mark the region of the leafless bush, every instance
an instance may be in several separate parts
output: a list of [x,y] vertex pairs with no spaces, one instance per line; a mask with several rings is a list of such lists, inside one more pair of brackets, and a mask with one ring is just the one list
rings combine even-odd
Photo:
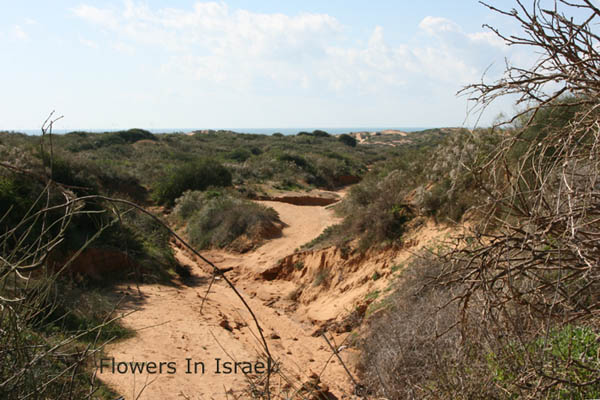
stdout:
[[[543,397],[596,395],[600,387],[600,373],[596,357],[582,356],[595,347],[586,345],[587,335],[595,336],[600,308],[600,249],[597,244],[600,233],[600,160],[598,151],[600,120],[598,96],[600,71],[599,38],[593,31],[600,15],[600,10],[590,1],[534,1],[530,8],[517,1],[518,9],[506,12],[488,5],[493,10],[517,20],[524,30],[525,35],[506,37],[491,28],[510,45],[528,46],[543,54],[535,65],[527,69],[509,66],[503,78],[494,84],[476,83],[466,88],[483,107],[499,96],[519,94],[519,103],[526,106],[511,122],[518,121],[514,134],[508,136],[479,171],[489,200],[484,209],[486,217],[483,224],[471,234],[463,236],[451,256],[453,266],[444,276],[445,282],[460,282],[465,288],[457,297],[463,310],[481,306],[489,345],[495,352],[490,363],[497,384],[510,396]],[[563,12],[576,10],[585,17],[581,22],[567,16]],[[556,124],[556,118],[566,106],[572,111]],[[566,356],[561,352],[561,348],[573,349]]]
[[[491,28],[510,45],[528,47],[542,55],[530,69],[508,65],[504,78],[491,84],[483,82],[471,85],[465,89],[482,109],[498,97],[517,94],[522,111],[509,120],[510,129],[498,132],[499,142],[496,149],[477,163],[466,166],[486,201],[479,209],[484,218],[472,231],[458,238],[453,249],[437,262],[438,268],[418,264],[409,270],[437,271],[434,285],[422,292],[417,276],[406,278],[393,302],[395,308],[372,327],[372,337],[367,341],[364,362],[366,379],[377,392],[390,398],[594,398],[600,396],[600,370],[598,332],[600,305],[600,248],[597,244],[600,236],[600,158],[598,153],[600,124],[598,93],[600,89],[600,37],[594,33],[600,11],[592,1],[533,1],[529,7],[516,0],[517,8],[507,12],[486,4],[491,9],[519,22],[525,34],[507,37]],[[569,10],[584,16],[579,20],[565,15]]]
[[[599,305],[597,296],[599,248],[596,241],[600,232],[599,176],[600,162],[598,151],[600,116],[595,94],[600,86],[597,76],[597,36],[591,32],[593,22],[600,14],[599,10],[589,1],[574,3],[563,1],[559,4],[591,11],[585,23],[578,24],[557,11],[557,5],[551,10],[542,9],[537,0],[530,11],[517,2],[522,9],[506,13],[521,22],[529,38],[506,38],[510,44],[528,45],[545,51],[546,55],[530,70],[509,67],[506,78],[494,85],[477,84],[470,87],[484,101],[495,96],[518,92],[524,100],[539,102],[527,112],[528,120],[516,134],[507,138],[492,159],[480,173],[486,173],[492,184],[487,186],[489,198],[487,225],[468,240],[473,244],[459,251],[468,261],[466,268],[474,268],[468,279],[472,290],[481,288],[492,297],[488,297],[490,310],[512,301],[529,305],[531,315],[546,318],[555,317],[567,322],[593,317],[595,308]],[[560,126],[548,126],[544,134],[527,141],[528,129],[541,113],[566,105],[553,101],[567,90],[578,97],[567,105],[578,104],[578,111]],[[544,84],[557,79],[564,87],[542,101]],[[525,150],[516,161],[509,158],[512,149],[526,142]]]
[[[598,96],[600,72],[600,59],[598,59],[598,48],[600,38],[594,31],[594,27],[600,14],[600,10],[591,0],[533,0],[530,7],[526,7],[521,0],[515,0],[516,6],[509,11],[500,9],[484,2],[479,3],[498,13],[511,18],[520,24],[523,31],[522,35],[505,36],[494,27],[485,24],[509,46],[525,46],[540,56],[533,66],[527,68],[508,64],[502,79],[492,83],[482,82],[467,86],[462,92],[470,95],[475,104],[474,109],[479,110],[486,107],[496,99],[510,94],[518,96],[517,104],[526,107],[507,122],[512,122],[531,111],[535,112],[529,116],[531,121],[541,106],[548,104],[566,94],[574,94],[579,96],[582,104],[595,104]],[[579,21],[564,12],[576,12],[581,16]]]
[[[479,333],[476,325],[460,326],[457,322],[463,318],[459,304],[452,301],[458,288],[439,285],[436,281],[444,269],[444,262],[435,255],[420,254],[405,270],[393,294],[388,300],[389,304],[383,313],[375,317],[363,344],[361,366],[364,382],[372,394],[389,398],[423,399],[460,398],[487,398],[492,393],[490,380],[485,377],[486,365],[480,354],[486,354],[486,349],[476,340]],[[474,320],[479,319],[473,310],[468,311]]]

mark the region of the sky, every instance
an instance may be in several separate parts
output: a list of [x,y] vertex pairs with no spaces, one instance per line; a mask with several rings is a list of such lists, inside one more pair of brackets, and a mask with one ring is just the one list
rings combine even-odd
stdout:
[[[469,115],[467,98],[455,94],[466,85],[481,80],[485,70],[488,81],[499,77],[507,60],[527,65],[536,59],[525,50],[507,46],[482,24],[493,25],[508,34],[519,32],[519,28],[511,19],[495,14],[473,0],[442,1],[356,0],[265,0],[185,1],[86,0],[18,1],[0,0],[0,130],[37,129],[52,109],[64,117],[55,127],[62,129],[186,128],[211,129],[318,127],[428,127],[489,125],[502,112],[510,115],[515,109],[507,98],[480,115]],[[491,3],[507,8],[512,2],[504,0]]]

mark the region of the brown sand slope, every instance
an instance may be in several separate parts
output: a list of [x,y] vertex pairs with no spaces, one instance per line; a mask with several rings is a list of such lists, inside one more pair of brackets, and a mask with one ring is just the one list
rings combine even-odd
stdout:
[[[216,281],[202,310],[200,308],[210,281],[209,269],[180,248],[174,248],[180,262],[191,267],[192,277],[176,287],[153,285],[140,285],[142,296],[131,290],[126,290],[128,303],[121,311],[138,310],[124,318],[124,324],[138,331],[135,337],[107,347],[106,354],[117,362],[164,363],[161,372],[150,367],[152,374],[111,371],[111,360],[99,376],[128,399],[219,399],[232,398],[250,398],[242,392],[247,386],[243,372],[224,374],[223,362],[233,360],[254,363],[261,358],[262,350],[255,325],[240,301],[221,279]],[[308,381],[311,374],[320,374],[325,367],[321,380],[340,398],[345,398],[342,393],[351,393],[351,384],[340,363],[331,359],[331,353],[322,337],[313,337],[314,327],[310,321],[290,311],[290,301],[283,298],[293,288],[293,284],[285,281],[265,282],[254,280],[258,274],[318,235],[336,220],[331,210],[317,206],[299,206],[266,200],[263,204],[273,207],[288,226],[283,231],[283,236],[267,243],[252,253],[242,255],[216,251],[205,254],[222,268],[234,267],[227,275],[232,278],[259,319],[273,356],[282,364],[282,371],[273,377],[281,390],[285,390],[287,380],[295,384]],[[339,345],[347,334],[332,337]],[[220,358],[221,373],[217,373],[217,358]],[[121,371],[125,371],[125,366],[121,364]]]

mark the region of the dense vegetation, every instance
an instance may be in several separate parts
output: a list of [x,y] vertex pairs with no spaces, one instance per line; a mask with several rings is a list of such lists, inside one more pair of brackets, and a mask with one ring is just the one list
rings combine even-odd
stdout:
[[462,217],[485,195],[477,185],[473,172],[501,140],[502,134],[486,129],[471,130],[463,129],[445,129],[419,132],[418,139],[397,149],[384,160],[374,164],[361,182],[352,187],[344,202],[337,207],[337,211],[344,219],[340,225],[331,227],[318,239],[307,246],[316,247],[334,243],[338,246],[353,246],[360,250],[365,250],[374,246],[401,246],[404,232],[411,227],[415,227],[432,217],[440,223],[453,224],[461,221]]
[[[543,9],[539,2],[528,8],[519,2],[517,9],[502,14],[517,19],[525,31],[524,35],[505,38],[510,44],[531,46],[543,55],[531,69],[510,67],[503,79],[492,84],[480,83],[466,88],[483,105],[500,96],[517,92],[526,107],[500,130],[496,129],[469,136],[459,152],[449,141],[434,154],[453,157],[447,176],[430,180],[422,210],[451,219],[470,217],[471,228],[435,252],[418,255],[402,272],[393,295],[387,301],[388,308],[370,321],[371,328],[363,343],[362,364],[363,377],[372,394],[391,398],[520,399],[596,399],[600,394],[599,300],[600,287],[597,239],[600,234],[598,126],[598,37],[593,33],[600,11],[589,2],[562,2],[560,9]],[[590,18],[579,21],[560,11],[586,12]]]
[[[113,177],[129,177],[144,188],[152,191],[155,201],[173,204],[174,197],[193,187],[187,187],[180,192],[176,190],[170,194],[163,194],[168,188],[164,187],[164,182],[169,182],[179,169],[190,169],[190,163],[202,163],[209,158],[211,163],[225,167],[231,175],[232,184],[249,193],[263,190],[263,187],[285,189],[317,187],[330,189],[341,185],[343,176],[362,176],[366,170],[366,166],[384,158],[392,148],[348,147],[335,137],[316,132],[316,134],[291,136],[242,134],[228,131],[210,131],[191,134],[154,134],[138,135],[140,129],[121,132],[97,133],[75,132],[54,137],[54,156],[69,163],[77,170],[80,166],[103,172],[105,181]],[[35,137],[12,133],[0,133],[0,144],[22,151],[39,159],[39,140]],[[5,159],[15,159],[14,155]]]

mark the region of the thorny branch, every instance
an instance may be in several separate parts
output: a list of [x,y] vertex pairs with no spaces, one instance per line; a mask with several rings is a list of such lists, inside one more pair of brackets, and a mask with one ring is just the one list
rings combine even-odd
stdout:
[[[462,288],[457,298],[463,305],[463,316],[473,306],[465,299],[476,298],[484,320],[491,323],[484,327],[491,346],[504,354],[526,365],[515,378],[515,384],[525,390],[536,387],[534,393],[541,393],[554,385],[567,384],[576,387],[594,385],[599,379],[582,381],[564,372],[581,362],[569,356],[561,370],[557,360],[541,362],[531,354],[531,339],[542,336],[547,342],[552,329],[573,324],[595,326],[600,322],[600,179],[600,36],[595,32],[600,12],[592,1],[534,1],[528,8],[521,0],[516,0],[517,8],[507,11],[482,2],[488,9],[517,20],[525,34],[505,36],[493,27],[488,27],[509,46],[526,46],[541,54],[531,69],[508,65],[503,77],[496,82],[471,84],[462,90],[480,108],[505,95],[516,95],[523,110],[503,124],[512,124],[510,133],[490,158],[490,162],[478,171],[488,201],[480,208],[484,221],[471,232],[458,238],[453,250],[446,254],[449,266],[439,280],[450,286]],[[562,13],[568,8],[576,8],[583,16],[579,21]],[[592,376],[600,376],[600,369],[586,364]],[[471,321],[462,320],[465,330]]]

